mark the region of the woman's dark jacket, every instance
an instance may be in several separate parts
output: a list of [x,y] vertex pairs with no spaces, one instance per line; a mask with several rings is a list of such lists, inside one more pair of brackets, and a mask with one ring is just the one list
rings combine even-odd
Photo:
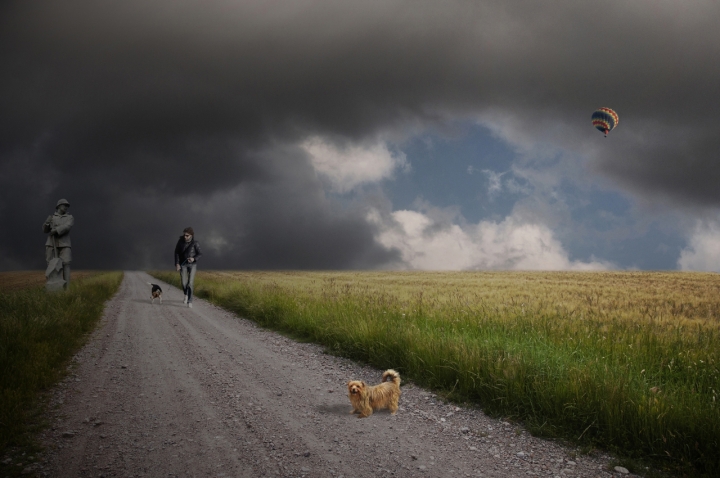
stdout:
[[193,257],[195,263],[202,254],[199,244],[194,239],[189,242],[186,242],[184,236],[180,236],[175,248],[175,265],[181,265],[186,263],[188,258]]

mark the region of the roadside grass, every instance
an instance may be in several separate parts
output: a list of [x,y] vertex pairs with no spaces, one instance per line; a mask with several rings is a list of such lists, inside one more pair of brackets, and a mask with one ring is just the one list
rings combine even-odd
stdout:
[[[72,282],[69,290],[57,293],[46,293],[42,284],[38,285],[30,281],[23,287],[8,291],[0,288],[0,458],[4,460],[12,448],[33,449],[32,428],[42,404],[39,395],[53,385],[65,374],[68,362],[85,341],[88,333],[94,328],[101,315],[106,301],[117,291],[123,276],[122,272],[89,272]],[[1,464],[2,471],[8,474],[16,472],[11,465]],[[0,285],[6,277],[7,273],[0,273]]]
[[[265,326],[326,345],[331,353],[358,359],[382,368],[393,367],[417,383],[443,392],[449,399],[479,403],[487,412],[523,421],[533,433],[566,439],[583,446],[605,448],[631,460],[648,460],[659,468],[696,476],[720,476],[720,407],[717,394],[720,389],[720,275],[700,273],[620,272],[484,272],[480,273],[376,272],[199,272],[196,281],[197,295]],[[178,286],[176,272],[151,272],[156,277]]]

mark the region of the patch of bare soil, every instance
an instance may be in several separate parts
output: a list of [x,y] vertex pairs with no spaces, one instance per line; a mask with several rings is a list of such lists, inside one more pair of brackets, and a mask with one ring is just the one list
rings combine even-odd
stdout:
[[144,273],[127,272],[119,293],[107,305],[103,321],[86,347],[76,356],[73,371],[53,394],[52,426],[42,436],[48,451],[42,460],[26,471],[53,477],[376,477],[595,477],[628,476],[611,470],[609,456],[584,456],[555,443],[532,437],[516,425],[487,417],[479,410],[457,407],[410,383],[403,386],[398,415],[380,411],[362,420],[351,414],[345,383],[354,378],[377,384],[383,371],[324,354],[319,346],[297,343],[198,299],[191,310],[182,303],[182,292],[164,283],[164,304],[150,304],[150,288],[145,282],[159,282]]

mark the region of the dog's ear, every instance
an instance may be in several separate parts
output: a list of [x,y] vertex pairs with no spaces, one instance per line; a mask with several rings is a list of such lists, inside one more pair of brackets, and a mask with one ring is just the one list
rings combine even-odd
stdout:
[[364,381],[361,381],[361,384],[364,388],[366,385]]

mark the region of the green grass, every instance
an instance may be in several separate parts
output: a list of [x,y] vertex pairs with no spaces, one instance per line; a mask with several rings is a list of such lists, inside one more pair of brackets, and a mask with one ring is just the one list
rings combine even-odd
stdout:
[[[720,409],[717,394],[720,389],[720,281],[715,274],[669,273],[402,273],[256,272],[240,273],[200,272],[197,278],[197,295],[264,325],[325,345],[331,352],[361,360],[381,368],[392,367],[417,383],[443,392],[451,399],[480,404],[486,411],[523,421],[534,433],[569,439],[586,447],[600,447],[632,459],[649,460],[662,468],[697,475],[720,476]],[[178,284],[177,273],[153,273],[169,283]]]
[[39,394],[55,384],[64,374],[69,360],[85,341],[88,333],[93,330],[102,313],[105,302],[117,291],[123,276],[121,272],[98,273],[73,282],[68,292],[46,293],[41,285],[8,292],[0,293],[0,458],[11,448],[27,446],[33,441],[28,429],[31,416],[37,412]]

